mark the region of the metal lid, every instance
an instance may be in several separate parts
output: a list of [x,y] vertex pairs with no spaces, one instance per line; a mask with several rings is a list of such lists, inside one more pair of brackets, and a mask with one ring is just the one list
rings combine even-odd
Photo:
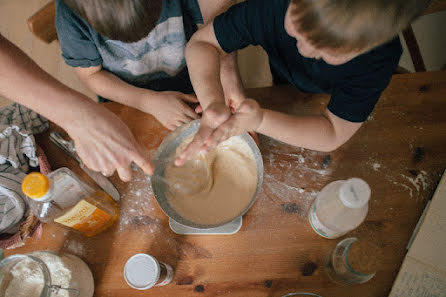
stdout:
[[135,254],[134,256],[130,257],[125,265],[124,270],[124,277],[128,285],[133,288],[140,290],[144,290],[148,289],[152,287],[156,284],[159,279],[160,275],[160,265],[158,261],[153,257],[149,255],[145,254]]
[[371,194],[371,190],[368,184],[363,180],[359,178],[350,178],[341,186],[339,191],[340,197],[341,202],[347,207],[352,208],[360,208],[367,204],[369,200]]

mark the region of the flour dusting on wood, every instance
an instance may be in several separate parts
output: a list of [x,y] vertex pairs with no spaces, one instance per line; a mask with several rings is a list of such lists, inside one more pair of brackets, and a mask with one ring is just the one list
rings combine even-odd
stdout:
[[292,203],[294,207],[300,210],[297,214],[303,218],[307,215],[309,208],[316,197],[319,191],[329,181],[332,171],[331,158],[325,153],[321,153],[296,147],[282,143],[267,137],[261,137],[262,142],[260,147],[264,158],[264,170],[263,193],[278,207]]
[[[142,225],[149,226],[150,232],[153,233],[158,229],[158,219],[154,217],[153,213],[155,210],[155,204],[156,204],[151,184],[151,177],[146,175],[139,169],[139,170],[133,172],[134,175],[132,180],[126,184],[127,188],[124,190],[120,200],[120,205],[119,231],[121,232],[129,228],[133,228],[137,225]],[[150,152],[151,156],[154,152]]]

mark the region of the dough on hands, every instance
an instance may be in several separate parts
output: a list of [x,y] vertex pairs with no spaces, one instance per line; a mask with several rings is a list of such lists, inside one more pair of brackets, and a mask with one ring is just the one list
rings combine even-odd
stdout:
[[[175,166],[172,161],[166,165],[165,174],[169,190],[166,196],[169,202],[178,214],[191,221],[202,224],[219,224],[234,218],[244,210],[250,202],[255,192],[257,184],[257,166],[252,152],[248,145],[239,137],[233,137],[220,144],[214,149],[206,154],[198,153],[182,166]],[[191,141],[192,137],[185,140],[176,150],[177,156],[187,144]]]

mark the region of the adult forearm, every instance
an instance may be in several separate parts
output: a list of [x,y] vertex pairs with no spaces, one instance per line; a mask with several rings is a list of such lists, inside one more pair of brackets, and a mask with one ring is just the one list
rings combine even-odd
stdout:
[[186,58],[191,81],[197,96],[204,110],[212,103],[220,102],[224,103],[224,95],[222,85],[220,79],[220,54],[217,48],[208,43],[192,39],[188,44],[186,48]]
[[263,112],[263,119],[257,131],[257,132],[271,137],[289,144],[296,146],[319,151],[330,151],[334,150],[345,142],[338,139],[334,128],[330,120],[325,115],[305,116],[293,116],[270,110],[265,109]]
[[[82,114],[86,111],[91,109],[94,104],[89,98],[67,87],[52,77],[44,71],[35,63],[21,50],[6,39],[0,35],[0,93],[4,96],[25,106],[41,114],[57,124],[65,128],[73,118],[80,119]],[[64,109],[63,113],[59,112]]]

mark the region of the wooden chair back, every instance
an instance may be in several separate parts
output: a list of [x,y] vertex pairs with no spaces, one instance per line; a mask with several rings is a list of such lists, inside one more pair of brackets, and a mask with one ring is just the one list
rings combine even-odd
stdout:
[[35,36],[48,44],[57,39],[57,34],[55,24],[55,4],[53,0],[43,7],[32,16],[29,18],[27,22],[29,29]]

